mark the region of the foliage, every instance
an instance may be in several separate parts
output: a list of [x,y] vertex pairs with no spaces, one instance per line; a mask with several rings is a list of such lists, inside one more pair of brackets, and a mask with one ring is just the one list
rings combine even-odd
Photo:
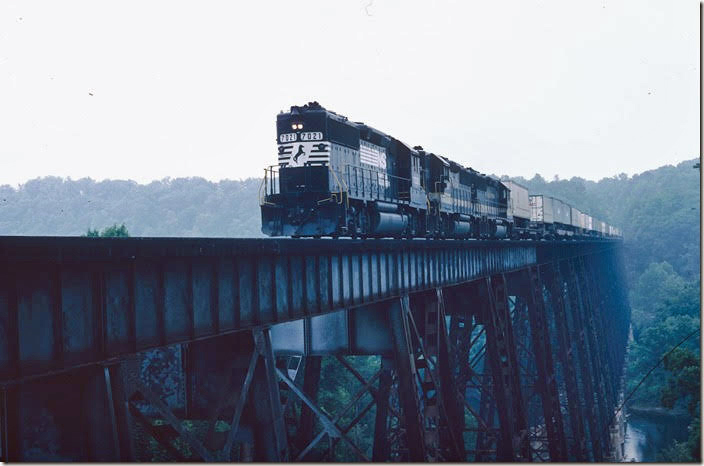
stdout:
[[125,225],[123,224],[119,226],[116,223],[111,226],[106,228],[101,232],[96,229],[88,229],[87,233],[82,236],[89,237],[129,237],[129,233]]
[[688,461],[701,461],[701,432],[699,418],[701,381],[700,358],[691,351],[678,348],[665,358],[664,364],[666,369],[671,375],[666,386],[662,391],[661,400],[662,406],[672,409],[679,400],[687,402],[687,410],[692,419],[690,423],[688,439],[683,442],[676,442],[671,446],[663,451],[660,460],[665,461],[675,461],[679,462]]
[[45,177],[29,181],[16,188],[5,185],[0,186],[0,235],[80,235],[113,223],[129,225],[131,236],[241,237],[262,237],[259,210],[259,179],[248,179],[239,181],[225,180],[214,183],[201,178],[168,178],[143,185],[132,181],[116,180],[95,181],[88,178],[74,180],[55,177]]
[[[635,340],[639,340],[643,331],[648,328],[652,328],[657,318],[663,319],[668,317],[687,316],[696,317],[699,313],[699,300],[700,288],[698,280],[687,281],[674,271],[673,267],[667,262],[651,263],[636,281],[630,294],[630,300],[633,310],[632,322]],[[671,326],[674,321],[670,321]]]
[[[630,342],[626,372],[627,392],[631,391],[652,367],[656,365],[662,356],[686,336],[700,326],[699,311],[700,304],[698,279],[688,282],[676,273],[668,263],[650,264],[638,280],[631,294],[633,310],[632,320],[633,338]],[[645,406],[658,406],[666,378],[666,368],[658,367],[632,398],[632,403]],[[689,349],[699,358],[697,338],[692,338],[683,345],[683,349]]]
[[[629,344],[626,372],[626,390],[629,394],[650,369],[674,346],[700,327],[700,282],[696,279],[688,281],[682,277],[666,262],[650,264],[638,279],[631,293],[633,338]],[[699,423],[700,387],[700,358],[698,338],[693,337],[666,357],[663,365],[656,369],[634,395],[631,402],[644,407],[655,407],[660,404],[668,409],[677,408],[685,403],[690,420],[689,437],[685,442],[676,442],[661,452],[661,461],[699,461],[700,455],[699,442],[700,434]]]
[[672,373],[672,377],[667,381],[667,385],[662,393],[661,401],[662,405],[668,408],[672,409],[677,401],[684,398],[688,399],[687,408],[691,416],[695,416],[699,402],[700,384],[700,375],[699,358],[689,350],[678,348],[666,357],[664,361],[665,370]]
[[[335,359],[330,357],[324,357],[322,361],[321,374],[318,397],[319,406],[332,418],[341,413],[344,406],[351,402],[362,385],[354,376]],[[346,435],[356,445],[370,458],[373,445],[375,415],[376,409],[374,405]],[[345,358],[366,380],[370,380],[380,368],[380,358],[376,356],[354,356]],[[364,407],[372,400],[371,395],[367,393],[358,400],[340,419],[339,425],[347,426]],[[359,461],[360,459],[345,442],[339,442],[335,450],[335,458],[327,459],[331,461]],[[322,444],[317,450],[318,455],[323,453]],[[318,422],[317,429],[322,429]],[[375,388],[379,383],[374,383]]]

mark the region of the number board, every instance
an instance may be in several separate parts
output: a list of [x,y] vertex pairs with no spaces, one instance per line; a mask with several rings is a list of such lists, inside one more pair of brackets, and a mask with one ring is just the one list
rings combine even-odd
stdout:
[[279,136],[279,141],[280,143],[293,142],[297,141],[297,134],[295,133],[284,133]]
[[322,132],[303,132],[299,135],[301,135],[301,141],[311,141],[322,140],[323,138]]

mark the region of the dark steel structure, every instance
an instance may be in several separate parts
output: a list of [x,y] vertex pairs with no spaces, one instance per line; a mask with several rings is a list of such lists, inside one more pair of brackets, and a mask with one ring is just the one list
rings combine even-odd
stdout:
[[[0,237],[0,458],[12,461],[73,459],[77,460],[114,461],[138,459],[146,438],[171,460],[334,460],[340,447],[359,460],[456,461],[600,461],[610,457],[610,425],[619,397],[630,315],[623,277],[620,240],[556,241],[350,240]],[[317,385],[332,362],[356,379],[360,388],[333,413],[321,408]],[[373,436],[362,446],[352,429],[373,412]],[[163,377],[156,382],[145,375],[146,351],[163,364]],[[373,376],[361,373],[352,355],[378,356]],[[173,396],[164,396],[165,385],[177,386]]]

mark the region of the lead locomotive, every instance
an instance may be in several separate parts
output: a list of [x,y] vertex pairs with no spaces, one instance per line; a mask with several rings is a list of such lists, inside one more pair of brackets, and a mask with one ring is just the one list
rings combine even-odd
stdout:
[[313,102],[303,106],[292,106],[289,112],[277,115],[278,166],[266,168],[260,196],[263,233],[272,236],[388,237],[479,238],[586,236],[596,233],[581,229],[579,221],[547,225],[548,211],[539,219],[529,218],[536,209],[528,205],[528,193],[520,198],[525,206],[510,202],[510,189],[500,181],[458,164],[444,157],[424,150],[419,146],[411,148],[399,140],[360,122],[353,122]]

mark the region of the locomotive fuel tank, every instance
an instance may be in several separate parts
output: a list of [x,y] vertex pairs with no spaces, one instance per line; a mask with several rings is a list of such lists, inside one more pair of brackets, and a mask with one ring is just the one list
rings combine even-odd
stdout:
[[403,234],[407,230],[409,223],[409,219],[408,215],[396,213],[382,212],[376,211],[372,216],[372,233],[376,235],[389,235],[394,236]]
[[388,235],[395,236],[402,235],[408,228],[410,219],[409,216],[399,212],[399,205],[381,201],[374,202],[373,213],[371,216],[371,232],[375,235]]
[[456,237],[466,237],[470,236],[471,232],[471,223],[467,221],[455,220],[453,224],[453,232]]

